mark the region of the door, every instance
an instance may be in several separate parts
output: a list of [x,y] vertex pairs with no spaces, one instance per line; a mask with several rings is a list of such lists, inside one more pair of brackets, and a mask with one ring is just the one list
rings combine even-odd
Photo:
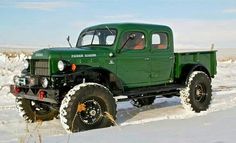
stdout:
[[117,68],[117,74],[126,86],[133,87],[137,87],[140,85],[144,86],[145,85],[150,83],[150,60],[149,55],[150,53],[146,45],[146,38],[143,32],[127,32],[123,34],[120,44],[120,50],[116,56]]
[[151,62],[151,81],[152,83],[161,84],[168,83],[173,81],[173,75],[174,59],[173,46],[172,48],[170,42],[169,44],[168,34],[163,32],[156,32],[151,35],[151,52],[150,56]]

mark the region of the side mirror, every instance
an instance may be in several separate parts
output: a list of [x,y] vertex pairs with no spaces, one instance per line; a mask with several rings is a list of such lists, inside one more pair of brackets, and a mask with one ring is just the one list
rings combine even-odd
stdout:
[[129,39],[133,40],[136,36],[134,33],[129,35]]
[[127,43],[129,40],[135,40],[133,39],[137,36],[135,35],[137,34],[134,33],[130,34],[128,38],[124,43],[120,49],[119,48],[118,53],[122,52],[121,51]]
[[67,36],[67,41],[70,42],[70,36]]
[[70,36],[67,36],[67,39],[66,39],[70,47],[72,48],[72,46],[70,42]]

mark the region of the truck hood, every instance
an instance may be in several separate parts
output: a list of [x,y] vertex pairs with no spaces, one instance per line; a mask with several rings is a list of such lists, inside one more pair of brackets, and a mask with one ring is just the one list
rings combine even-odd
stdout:
[[108,56],[110,52],[114,51],[112,49],[112,48],[94,47],[88,47],[74,48],[70,48],[66,47],[64,48],[52,48],[44,49],[34,52],[32,56],[32,59],[58,59],[83,58],[91,58],[104,56]]

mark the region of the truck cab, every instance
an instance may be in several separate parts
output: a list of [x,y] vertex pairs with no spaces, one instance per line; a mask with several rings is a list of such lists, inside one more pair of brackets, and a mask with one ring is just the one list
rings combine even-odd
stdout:
[[[113,68],[113,72],[121,79],[125,87],[132,87],[147,86],[155,84],[159,84],[170,83],[174,81],[174,73],[173,75],[174,63],[173,40],[172,31],[169,27],[165,26],[149,25],[145,25],[145,29],[143,24],[129,24],[106,24],[93,27],[84,30],[80,36],[79,41],[78,39],[77,47],[83,47],[82,41],[88,37],[94,29],[102,29],[108,32],[112,33],[106,37],[108,44],[112,34],[118,34],[111,39],[114,40],[111,45],[106,48],[110,49],[109,57],[108,62],[109,66]],[[91,44],[88,46],[98,46],[99,40],[98,32],[94,37],[93,42],[98,44]],[[88,35],[84,35],[84,33],[88,33]],[[133,39],[129,38],[133,35]]]

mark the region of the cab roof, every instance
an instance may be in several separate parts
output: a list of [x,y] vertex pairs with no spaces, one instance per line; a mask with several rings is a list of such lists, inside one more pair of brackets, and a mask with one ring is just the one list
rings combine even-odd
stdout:
[[149,31],[152,30],[163,30],[172,32],[171,28],[167,26],[163,25],[150,24],[140,23],[104,23],[106,24],[102,24],[89,27],[83,30],[83,31],[87,31],[95,29],[99,29],[114,28],[118,30],[122,30],[133,29],[133,30],[138,29],[136,30],[140,29]]

